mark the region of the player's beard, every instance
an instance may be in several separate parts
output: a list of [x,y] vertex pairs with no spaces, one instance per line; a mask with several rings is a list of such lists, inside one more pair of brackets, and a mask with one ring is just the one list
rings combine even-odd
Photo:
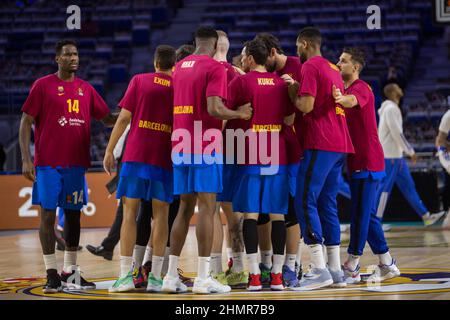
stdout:
[[301,63],[305,63],[307,60],[307,58],[306,53],[302,53],[304,52],[300,53],[299,58],[301,62]]

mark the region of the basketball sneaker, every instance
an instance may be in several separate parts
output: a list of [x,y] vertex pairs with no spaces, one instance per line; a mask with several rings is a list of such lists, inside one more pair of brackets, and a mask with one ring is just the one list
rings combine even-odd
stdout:
[[124,292],[131,291],[135,289],[135,287],[133,279],[133,275],[131,271],[125,276],[117,279],[113,285],[109,288],[109,292],[111,293],[120,292]]
[[245,271],[237,272],[235,272],[231,270],[226,276],[227,284],[232,288],[239,289],[237,288],[242,289],[246,287],[248,282],[249,273]]
[[270,285],[270,289],[273,291],[279,291],[284,290],[283,280],[282,273],[276,273],[278,274],[272,273],[270,275],[271,280]]
[[73,266],[71,267],[72,271],[68,273],[64,271],[61,274],[61,282],[63,286],[70,290],[92,290],[96,289],[96,287],[95,283],[87,281],[81,276],[82,272],[80,270],[79,266]]
[[333,284],[333,279],[328,269],[324,269],[312,268],[308,277],[303,277],[298,286],[290,289],[291,290],[300,291],[304,291],[313,290],[329,286]]
[[181,281],[179,277],[172,277],[168,275],[166,275],[163,280],[161,291],[163,292],[172,293],[183,293],[188,291],[187,286]]
[[215,280],[224,285],[228,285],[226,274],[225,272],[221,272],[219,273],[211,276],[215,279]]
[[151,273],[149,273],[148,276],[148,280],[146,290],[148,292],[153,292],[157,293],[162,291],[163,280],[161,278],[157,278]]
[[147,286],[147,282],[144,276],[142,270],[143,272],[142,267],[138,267],[140,268],[134,268],[132,275],[133,275],[133,281],[136,289],[137,288],[144,288]]
[[261,275],[259,274],[249,274],[249,280],[247,288],[248,291],[261,291],[262,289]]
[[288,289],[291,287],[295,287],[297,286],[299,282],[298,275],[295,271],[290,270],[290,269],[287,265],[283,265],[282,274],[284,286]]
[[228,293],[232,290],[231,289],[228,285],[224,285],[220,283],[216,280],[210,276],[209,277],[205,279],[195,278],[193,287],[192,291],[197,294],[201,294],[222,293]]
[[45,272],[47,272],[47,281],[43,288],[43,292],[46,294],[52,294],[61,291],[62,287],[61,279],[56,269],[49,269]]
[[347,284],[357,284],[361,282],[360,270],[360,266],[359,263],[355,269],[356,270],[352,270],[348,267],[348,263],[347,262],[342,266],[344,273],[344,279]]
[[330,286],[336,288],[341,288],[346,287],[347,283],[345,281],[344,276],[344,272],[340,269],[336,271],[334,271],[330,269],[328,269],[331,275],[333,280],[333,284]]
[[424,224],[426,227],[431,226],[439,222],[441,219],[446,213],[445,211],[441,211],[441,212],[433,214],[429,214],[424,216],[423,219]]
[[270,277],[271,269],[267,267],[262,263],[260,263],[259,266],[261,278],[261,282],[264,287],[269,287],[270,285]]
[[367,282],[377,283],[394,278],[400,276],[400,271],[396,265],[396,259],[391,259],[393,260],[391,264],[392,265],[385,265],[381,264],[377,266],[373,273],[367,278]]

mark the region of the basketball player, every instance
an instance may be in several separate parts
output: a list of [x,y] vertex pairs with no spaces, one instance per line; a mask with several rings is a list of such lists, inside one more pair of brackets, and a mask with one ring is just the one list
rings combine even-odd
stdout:
[[[78,52],[75,42],[67,40],[57,42],[55,60],[58,65],[58,71],[35,81],[23,106],[19,137],[22,159],[22,170],[25,177],[33,182],[33,204],[41,206],[41,221],[39,233],[47,275],[47,282],[44,288],[44,293],[56,293],[61,289],[61,285],[66,286],[70,289],[95,289],[95,284],[87,281],[82,277],[76,263],[80,232],[80,210],[86,202],[85,183],[85,173],[90,164],[90,126],[91,116],[110,125],[115,120],[104,101],[90,84],[75,76],[79,66]],[[54,228],[57,206],[65,210],[65,239],[64,268],[60,276],[57,271],[55,248],[55,235]],[[35,157],[33,165],[29,148],[32,123],[35,124]]]
[[168,219],[169,205],[173,200],[172,169],[170,163],[172,122],[173,122],[172,108],[173,98],[172,69],[175,63],[175,49],[165,45],[156,47],[154,65],[156,72],[148,74],[140,74],[133,77],[123,98],[119,105],[122,109],[113,130],[105,153],[104,164],[105,171],[110,175],[115,163],[113,153],[114,147],[127,126],[131,122],[130,130],[124,153],[117,192],[117,198],[122,200],[124,208],[120,239],[121,254],[120,263],[120,277],[108,291],[112,292],[124,292],[135,289],[132,273],[132,255],[136,240],[136,217],[141,200],[152,201],[153,215],[153,246],[152,269],[148,277],[147,292],[160,292],[162,285],[161,273],[168,234]]
[[[236,129],[246,130],[246,135],[250,134],[248,141],[245,146],[246,150],[244,165],[238,162],[237,180],[233,197],[233,211],[244,213],[243,234],[248,264],[250,269],[249,280],[247,290],[258,291],[262,289],[260,269],[257,261],[258,239],[257,223],[259,214],[270,215],[271,225],[271,239],[273,250],[273,264],[270,276],[270,289],[275,290],[283,290],[282,271],[286,238],[286,228],[284,217],[288,213],[289,181],[287,170],[286,146],[284,137],[281,133],[284,124],[292,125],[294,121],[294,108],[290,102],[287,87],[283,80],[275,74],[268,72],[265,66],[269,52],[261,40],[253,40],[245,44],[242,54],[242,62],[246,75],[237,78],[230,83],[227,105],[233,109],[242,104],[250,102],[254,111],[252,119],[248,121],[240,121]],[[270,163],[261,162],[261,150],[267,150],[267,154],[272,156]],[[251,149],[257,147],[259,154],[254,163]],[[272,166],[274,170],[269,173],[264,172],[268,165]],[[279,158],[273,159],[274,154]]]
[[412,158],[413,163],[417,162],[417,157],[412,147],[403,135],[402,121],[402,115],[399,106],[400,101],[403,96],[403,90],[396,84],[387,84],[384,89],[384,93],[387,99],[382,104],[378,111],[380,118],[378,129],[381,144],[384,152],[386,176],[382,181],[378,193],[377,202],[378,206],[377,211],[377,216],[382,219],[389,196],[395,182],[403,195],[414,210],[422,219],[425,226],[430,226],[438,222],[445,213],[444,211],[430,215],[430,213],[423,203],[418,194],[408,166],[403,156],[403,152]]
[[[338,68],[321,56],[321,49],[322,38],[319,29],[308,27],[300,31],[296,42],[298,54],[302,63],[301,77],[299,85],[285,77],[291,84],[290,88],[291,98],[295,103],[296,107],[304,114],[302,124],[304,156],[300,164],[297,182],[295,202],[297,216],[305,244],[309,245],[312,263],[314,267],[311,271],[311,277],[303,277],[297,288],[301,290],[317,289],[331,285],[340,287],[345,285],[343,272],[341,268],[339,248],[340,244],[340,226],[337,211],[337,199],[339,177],[346,154],[355,152],[348,131],[344,110],[340,106],[336,105],[332,93],[333,84],[343,92],[344,88],[343,82]],[[322,243],[326,246],[328,258],[328,268],[326,267],[322,247]]]
[[[187,234],[190,220],[193,214],[198,199],[198,212],[196,231],[198,246],[198,272],[194,282],[193,293],[222,293],[229,292],[232,288],[221,284],[209,275],[210,267],[210,257],[213,238],[213,225],[216,202],[216,194],[222,192],[221,139],[222,120],[236,119],[240,118],[248,120],[251,116],[251,106],[243,106],[235,111],[227,109],[223,102],[227,96],[227,86],[226,71],[223,66],[212,58],[216,51],[218,36],[216,31],[210,27],[200,27],[196,32],[195,36],[196,52],[177,63],[174,73],[174,124],[172,156],[174,172],[174,195],[180,195],[180,208],[171,232],[171,251],[168,272],[164,279],[162,289],[166,292],[184,292],[188,289],[180,280],[177,272],[178,262]],[[203,136],[205,132],[214,134],[214,140],[220,139],[215,142],[212,149],[209,141],[204,141]]]
[[351,214],[350,241],[348,249],[348,258],[344,265],[345,283],[352,284],[361,282],[359,261],[364,249],[367,239],[374,254],[379,256],[379,265],[370,279],[379,282],[401,275],[395,261],[390,255],[380,220],[376,215],[376,192],[381,179],[385,176],[383,151],[378,137],[375,113],[375,98],[369,85],[358,77],[365,65],[365,59],[364,52],[357,48],[344,48],[337,65],[344,81],[345,89],[345,95],[335,88],[333,94],[336,104],[345,108],[349,132],[356,152],[347,156],[347,165],[350,177],[351,193]]
[[[242,214],[238,213],[233,213],[232,203],[232,198],[234,190],[234,183],[236,179],[235,165],[226,163],[223,167],[223,191],[217,195],[217,201],[221,203],[217,207],[217,211],[214,222],[214,238],[211,256],[211,272],[216,279],[223,284],[227,284],[234,288],[246,287],[248,280],[248,274],[244,269],[244,251],[242,235]],[[239,75],[231,64],[227,63],[227,55],[230,45],[227,34],[223,31],[217,30],[218,35],[217,50],[214,59],[220,63],[226,68],[227,74],[227,83],[229,84],[233,79]],[[227,246],[231,251],[228,263],[229,267],[226,273],[222,272],[222,257],[223,229],[220,217],[220,207],[222,208],[227,220],[226,236],[227,242]],[[237,120],[230,120],[225,123],[224,129],[232,129]],[[224,149],[226,146],[226,141],[224,140]]]
[[[288,126],[284,128],[284,136],[287,142],[288,168],[290,189],[289,208],[288,213],[285,218],[287,230],[286,249],[286,257],[283,269],[283,280],[288,288],[297,286],[299,280],[297,279],[302,276],[301,263],[301,252],[302,244],[300,240],[300,228],[296,216],[293,200],[295,196],[296,184],[296,180],[302,151],[300,143],[301,139],[301,125],[302,115],[297,109],[293,126]],[[269,55],[266,64],[267,72],[275,72],[280,76],[287,74],[294,80],[299,82],[301,73],[301,63],[298,57],[289,57],[284,54],[278,39],[270,33],[261,33],[254,38],[263,41],[269,51]]]

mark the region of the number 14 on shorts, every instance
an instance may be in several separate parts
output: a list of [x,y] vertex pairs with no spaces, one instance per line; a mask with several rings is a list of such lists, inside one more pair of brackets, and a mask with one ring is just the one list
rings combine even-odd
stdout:
[[76,191],[71,194],[73,195],[67,195],[67,197],[66,199],[68,203],[72,203],[75,205],[80,204],[78,203],[83,203],[83,197],[84,191],[82,190],[78,191]]

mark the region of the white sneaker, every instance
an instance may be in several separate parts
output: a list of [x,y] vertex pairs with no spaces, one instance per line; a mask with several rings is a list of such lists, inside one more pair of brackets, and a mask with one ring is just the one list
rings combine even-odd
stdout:
[[392,228],[392,226],[388,224],[383,224],[382,227],[383,232],[389,232]]
[[400,271],[396,265],[396,261],[394,258],[391,265],[378,265],[372,274],[367,278],[367,282],[378,283],[382,282],[386,280],[394,278],[400,276]]
[[227,285],[224,285],[220,283],[216,280],[209,276],[209,277],[205,279],[195,278],[192,291],[193,291],[193,293],[201,294],[220,293],[227,293],[231,291],[231,287]]
[[163,281],[161,289],[162,292],[173,293],[183,293],[188,291],[187,286],[181,282],[181,280],[177,277],[172,277],[168,275],[166,275],[163,280]]
[[347,284],[357,284],[361,282],[360,269],[360,265],[357,265],[357,266],[354,271],[350,269],[347,262],[343,264],[344,278],[344,279]]
[[445,211],[441,211],[441,212],[433,214],[431,214],[427,217],[425,218],[424,216],[423,221],[425,226],[427,227],[432,225],[439,221],[446,213]]

